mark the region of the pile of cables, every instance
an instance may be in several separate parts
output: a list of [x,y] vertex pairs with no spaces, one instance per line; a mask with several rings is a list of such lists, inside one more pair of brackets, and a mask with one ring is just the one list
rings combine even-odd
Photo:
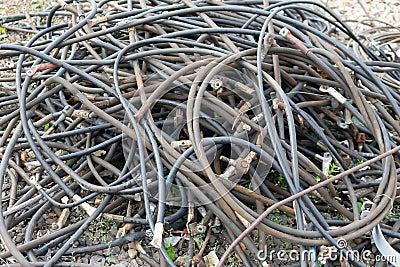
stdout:
[[[0,211],[1,261],[6,266],[100,266],[93,263],[76,263],[73,257],[139,243],[146,249],[138,249],[138,256],[151,266],[224,266],[227,257],[238,266],[259,266],[269,262],[259,257],[272,237],[298,246],[299,252],[309,251],[320,252],[322,247],[336,248],[341,255],[377,245],[376,254],[386,254],[378,240],[396,247],[400,222],[395,215],[399,167],[397,160],[400,141],[400,65],[396,56],[389,57],[364,41],[378,29],[357,36],[334,12],[313,1],[211,0],[68,1],[58,0],[55,6],[37,13],[1,17],[2,29],[30,36],[27,41],[0,45],[1,72],[0,83],[0,185],[2,189]],[[119,230],[97,245],[82,241],[93,225],[103,220],[110,221]],[[381,266],[385,263],[359,257],[346,257],[355,266]],[[170,235],[180,236],[183,262],[176,261]],[[332,259],[313,257],[296,264],[305,265],[332,264]],[[211,239],[222,240],[228,250],[212,254]],[[339,33],[346,36],[348,46],[334,38]],[[263,212],[274,205],[278,206],[272,217]],[[396,37],[380,34],[380,43]],[[400,262],[393,254],[390,263]],[[53,224],[42,218],[54,217]],[[292,198],[283,205],[276,204]],[[279,216],[287,218],[284,223]]]

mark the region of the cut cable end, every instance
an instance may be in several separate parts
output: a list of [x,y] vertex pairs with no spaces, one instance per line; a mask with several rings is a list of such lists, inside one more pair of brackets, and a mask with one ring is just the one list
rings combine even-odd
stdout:
[[163,238],[164,226],[162,222],[157,222],[155,225],[153,238],[151,242],[149,243],[153,246],[159,249],[159,247],[160,249],[162,244]]

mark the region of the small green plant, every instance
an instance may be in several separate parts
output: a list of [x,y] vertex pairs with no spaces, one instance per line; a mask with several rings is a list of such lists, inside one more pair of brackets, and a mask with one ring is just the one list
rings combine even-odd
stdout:
[[175,260],[176,255],[175,254],[174,248],[173,247],[169,242],[165,242],[165,245],[164,243],[166,250],[166,251],[169,257],[173,260]]
[[391,218],[395,219],[399,219],[400,217],[400,207],[396,206],[394,206],[386,216],[387,219]]
[[282,189],[287,190],[288,190],[288,186],[287,182],[282,173],[279,173],[278,178],[277,185],[281,187]]
[[175,187],[173,187],[172,190],[172,194],[176,197],[181,197],[181,193],[179,189]]
[[111,242],[110,242],[108,247],[107,249],[106,256],[106,260],[109,266],[111,263],[111,257],[112,251],[111,246]]
[[215,240],[213,248],[214,251],[217,252],[220,250],[221,246],[220,240],[218,238],[216,239]]
[[[362,164],[365,162],[362,160],[358,160],[358,161],[350,166],[350,167],[354,167]],[[367,166],[361,169],[362,170],[369,170],[372,168],[369,166]]]
[[199,248],[201,248],[203,246],[205,237],[205,234],[199,234],[195,236],[194,239],[194,240]]
[[[110,236],[117,232],[117,225],[113,218],[102,216],[95,220],[91,222],[91,223],[88,229],[84,234],[87,238],[93,242],[93,244],[107,243]],[[78,207],[73,209],[73,213],[71,215],[71,221],[74,223],[82,220],[87,217],[87,213]]]
[[29,8],[32,12],[36,12],[43,11],[48,4],[49,6],[49,1],[47,0],[41,0],[37,1],[33,0],[34,1],[31,1]]
[[275,209],[272,213],[271,220],[276,223],[279,224],[280,222],[280,218],[281,214],[279,210],[280,209]]
[[2,27],[0,27],[0,34],[4,34],[7,33],[7,29]]
[[363,199],[359,199],[361,200],[357,202],[358,208],[361,213],[362,210],[362,206],[364,202],[364,200]]
[[70,220],[74,223],[82,220],[86,217],[86,212],[80,208],[78,207],[77,207],[73,209],[73,215],[71,217],[72,219]]
[[336,174],[340,172],[340,167],[335,163],[331,163],[330,167],[328,171],[328,178],[330,178],[334,176]]
[[290,242],[285,241],[284,244],[285,249],[289,249],[290,245]]
[[43,130],[46,131],[50,128],[50,123],[46,123],[45,125],[44,123]]
[[235,265],[233,256],[229,256],[227,260],[227,261],[229,265],[227,266],[231,267],[234,267]]
[[114,224],[114,220],[112,218],[108,218],[104,217],[103,219],[102,217],[98,223],[98,227],[99,226],[103,228],[110,228],[111,225]]
[[[235,262],[235,257],[232,255],[230,255],[227,260],[227,262],[229,267],[233,267],[237,266]],[[226,245],[226,249],[228,249],[229,245],[227,243]]]

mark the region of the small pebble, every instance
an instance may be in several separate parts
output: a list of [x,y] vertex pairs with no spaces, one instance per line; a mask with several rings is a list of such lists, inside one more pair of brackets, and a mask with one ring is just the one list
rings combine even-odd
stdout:
[[99,255],[95,255],[91,257],[90,260],[90,264],[97,265],[104,265],[106,261],[105,258]]
[[23,236],[18,236],[15,238],[15,242],[17,243],[21,243],[24,239]]
[[115,254],[119,254],[120,250],[121,251],[120,247],[116,246],[112,248],[112,253]]

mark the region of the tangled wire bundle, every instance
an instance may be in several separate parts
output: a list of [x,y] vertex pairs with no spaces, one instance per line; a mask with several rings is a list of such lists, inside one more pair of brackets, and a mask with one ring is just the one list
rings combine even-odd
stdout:
[[[95,266],[95,264],[74,263],[73,256],[104,250],[141,240],[147,251],[139,250],[139,257],[152,266],[202,265],[214,266],[209,257],[203,258],[211,237],[223,238],[228,246],[270,206],[394,148],[400,144],[400,71],[396,56],[391,57],[366,42],[368,38],[356,36],[333,12],[312,1],[223,1],[211,0],[91,1],[66,2],[59,0],[57,5],[39,13],[29,14],[37,23],[26,26],[24,15],[1,17],[5,29],[33,34],[24,44],[0,44],[0,56],[6,64],[1,68],[0,125],[0,183],[1,187],[0,234],[3,246],[0,257],[8,266]],[[235,248],[235,263],[244,266],[258,266],[262,261],[255,256],[265,247],[270,236],[298,245],[301,251],[334,245],[342,252],[358,250],[371,245],[370,230],[380,223],[387,238],[399,238],[399,220],[387,216],[395,206],[398,170],[395,153],[298,198],[292,203],[280,206],[276,213],[289,218],[284,224],[267,216]],[[110,220],[120,229],[111,238],[97,244],[89,244],[80,241],[93,224],[103,218]],[[166,232],[180,231],[186,262],[175,262],[165,241]],[[345,35],[352,49],[332,37],[338,33]],[[50,226],[40,219],[50,214],[57,219]],[[355,266],[370,264],[365,259],[350,258]],[[368,202],[370,206],[367,216],[360,216]],[[382,42],[399,34],[390,36],[380,35]],[[203,242],[194,242],[199,235],[205,236]],[[336,242],[347,239],[346,247]],[[22,226],[22,238],[15,239]],[[318,259],[307,259],[316,264]]]

